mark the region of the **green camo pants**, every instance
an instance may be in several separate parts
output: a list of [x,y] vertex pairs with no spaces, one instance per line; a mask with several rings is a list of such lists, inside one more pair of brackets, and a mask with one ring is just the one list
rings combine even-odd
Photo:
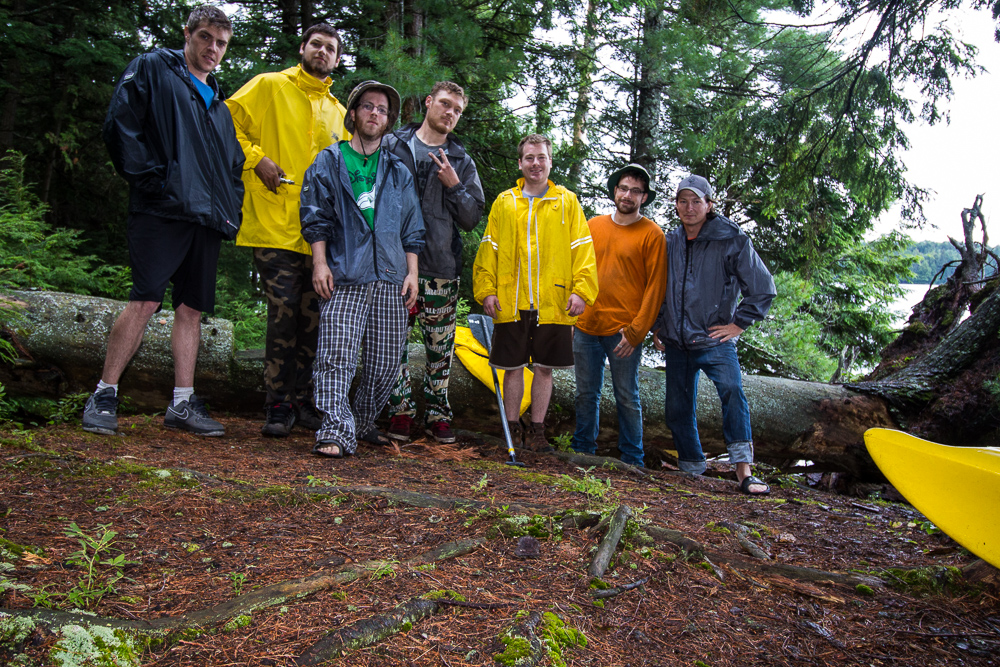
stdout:
[[319,304],[318,297],[312,286],[312,256],[282,249],[255,248],[254,259],[268,303],[268,314],[265,349],[265,372],[266,406],[278,403],[312,402],[312,375],[317,343],[319,318]]
[[[428,278],[421,276],[417,278],[419,286],[416,318],[422,327],[427,361],[423,384],[425,403],[425,420],[427,424],[442,420],[452,421],[452,413],[448,399],[448,383],[454,348],[459,279]],[[389,416],[402,415],[414,417],[416,413],[411,393],[411,382],[408,367],[408,348],[404,345],[399,376],[388,404]],[[413,322],[407,332],[408,338]]]

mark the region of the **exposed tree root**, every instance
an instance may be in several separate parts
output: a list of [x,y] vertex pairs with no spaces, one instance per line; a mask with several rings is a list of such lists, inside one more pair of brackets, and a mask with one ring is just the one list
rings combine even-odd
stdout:
[[648,576],[632,583],[606,589],[596,589],[591,592],[591,596],[596,599],[606,599],[614,597],[620,594],[640,587],[649,582],[650,578]]
[[620,505],[610,521],[608,529],[597,550],[587,571],[589,578],[601,578],[604,574],[616,549],[627,524],[633,515],[632,509],[625,505]]
[[[0,613],[30,618],[49,627],[75,624],[133,631],[156,636],[166,635],[183,629],[213,627],[241,615],[249,614],[257,610],[281,604],[354,581],[380,568],[393,566],[390,561],[371,560],[342,566],[333,572],[324,572],[263,587],[209,608],[171,617],[162,617],[148,621],[121,619],[41,608],[25,609],[0,609]],[[414,566],[443,560],[470,553],[484,543],[485,539],[467,539],[445,544],[405,561],[407,565]]]
[[439,607],[437,601],[414,598],[397,606],[391,612],[360,621],[329,634],[313,645],[295,661],[297,666],[316,665],[341,656],[347,652],[370,646],[393,634],[403,631],[407,631],[417,622],[436,613]]

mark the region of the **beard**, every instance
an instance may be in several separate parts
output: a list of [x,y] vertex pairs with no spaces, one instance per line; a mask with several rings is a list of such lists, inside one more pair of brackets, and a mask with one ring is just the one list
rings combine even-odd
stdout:
[[303,69],[306,73],[319,79],[323,80],[330,76],[333,70],[329,66],[317,60],[312,61],[304,60],[301,63]]
[[635,213],[639,208],[639,206],[636,202],[626,201],[622,198],[617,199],[615,202],[616,208],[618,212],[624,215],[629,215]]

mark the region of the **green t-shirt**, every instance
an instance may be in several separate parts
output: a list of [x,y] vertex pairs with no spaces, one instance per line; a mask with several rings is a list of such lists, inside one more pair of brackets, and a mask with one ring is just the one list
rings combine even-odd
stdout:
[[339,146],[344,157],[353,192],[358,205],[370,228],[374,231],[374,214],[375,198],[374,188],[380,149],[367,156],[360,153],[351,147],[349,141],[342,141]]

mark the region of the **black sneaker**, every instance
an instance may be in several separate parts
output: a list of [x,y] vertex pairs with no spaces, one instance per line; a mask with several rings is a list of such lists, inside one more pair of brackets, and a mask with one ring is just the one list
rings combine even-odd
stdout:
[[319,430],[322,426],[323,418],[321,413],[316,409],[311,401],[307,402],[300,402],[295,405],[296,419],[296,424],[306,429],[313,431]]
[[82,426],[84,431],[107,435],[115,435],[118,430],[118,424],[116,413],[118,401],[115,389],[111,386],[95,392],[87,399],[82,419]]
[[296,421],[296,414],[291,403],[278,403],[266,408],[266,422],[261,430],[261,434],[276,437],[285,437],[290,435],[292,428]]
[[444,444],[448,444],[456,442],[456,436],[450,427],[450,423],[445,420],[440,420],[427,425],[426,433],[439,443]]
[[209,417],[207,410],[203,401],[192,393],[188,401],[183,401],[177,405],[172,405],[167,408],[164,423],[167,428],[172,428],[186,430],[194,434],[202,436],[223,436],[225,432],[224,426],[219,422]]

